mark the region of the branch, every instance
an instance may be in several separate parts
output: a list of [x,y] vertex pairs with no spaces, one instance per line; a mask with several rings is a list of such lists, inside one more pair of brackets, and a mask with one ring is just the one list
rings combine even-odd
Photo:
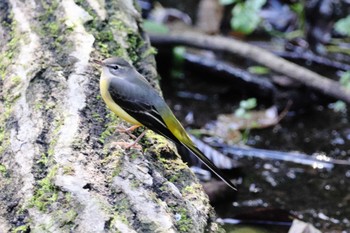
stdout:
[[169,44],[174,45],[185,45],[203,49],[207,49],[227,52],[244,57],[245,58],[253,60],[258,63],[270,68],[276,72],[283,74],[298,82],[299,82],[322,93],[344,101],[350,104],[350,91],[338,83],[318,74],[284,59],[280,58],[265,50],[256,46],[231,38],[220,36],[211,36],[195,32],[172,31],[171,33],[166,35],[160,34],[153,34],[150,36],[152,44],[163,45]]

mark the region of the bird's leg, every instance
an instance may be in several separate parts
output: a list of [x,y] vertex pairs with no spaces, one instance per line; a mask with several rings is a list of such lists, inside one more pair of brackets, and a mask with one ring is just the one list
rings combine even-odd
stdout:
[[128,128],[117,127],[116,130],[117,131],[121,133],[127,133],[130,137],[135,138],[136,138],[135,136],[130,133],[142,125],[134,125]]
[[125,149],[128,149],[134,146],[135,146],[136,142],[137,144],[138,142],[145,134],[147,130],[146,128],[135,140],[135,141],[125,147]]
[[132,131],[140,127],[142,125],[134,125],[130,127],[125,129],[126,128],[118,128],[116,129],[118,132],[127,133],[130,137],[135,138],[134,142],[130,143],[121,142],[117,142],[113,143],[123,147],[124,149],[128,149],[132,147],[136,146],[136,145],[145,134],[147,130],[146,128],[137,138],[135,136],[131,134]]
[[118,131],[123,133],[127,132],[131,132],[141,126],[142,125],[134,125],[130,127],[125,129],[126,128],[117,128]]

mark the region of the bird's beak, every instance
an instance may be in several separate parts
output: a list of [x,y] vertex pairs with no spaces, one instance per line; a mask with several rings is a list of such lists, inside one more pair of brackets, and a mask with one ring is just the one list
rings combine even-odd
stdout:
[[103,66],[104,65],[102,61],[97,60],[93,59],[93,62],[99,65]]

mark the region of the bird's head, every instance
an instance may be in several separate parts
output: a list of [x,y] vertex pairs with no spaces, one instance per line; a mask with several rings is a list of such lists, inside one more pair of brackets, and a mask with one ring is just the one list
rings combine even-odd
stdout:
[[122,58],[116,57],[111,57],[113,58],[109,58],[102,61],[96,60],[92,60],[97,64],[98,64],[102,66],[102,71],[104,74],[105,75],[113,77],[117,77],[122,78],[126,76],[134,69],[132,65]]

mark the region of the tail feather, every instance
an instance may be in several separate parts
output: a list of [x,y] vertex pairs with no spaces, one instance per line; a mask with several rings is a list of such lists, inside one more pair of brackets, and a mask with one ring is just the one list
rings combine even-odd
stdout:
[[237,191],[237,189],[235,185],[228,179],[224,176],[220,170],[196,147],[191,145],[187,145],[183,143],[181,144],[184,146],[198,157],[209,169],[221,179],[231,188],[236,191]]

